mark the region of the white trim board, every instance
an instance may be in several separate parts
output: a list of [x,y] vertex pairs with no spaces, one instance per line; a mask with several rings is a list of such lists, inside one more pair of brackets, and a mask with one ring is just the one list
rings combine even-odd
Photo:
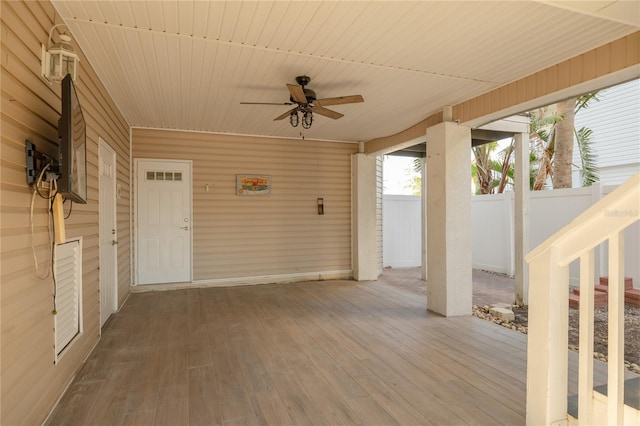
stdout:
[[278,284],[309,281],[344,280],[352,279],[352,270],[338,270],[336,271],[329,271],[311,272],[295,274],[284,274],[260,276],[248,277],[239,277],[204,280],[196,280],[191,282],[152,284],[141,285],[132,287],[130,292],[139,293],[153,291],[165,291],[182,289],[201,288],[231,287],[268,284]]
[[[300,141],[302,139],[298,136],[273,136],[265,135],[249,134],[226,132],[219,132],[199,130],[194,130],[178,128],[164,128],[140,126],[132,126],[133,129],[167,131],[206,134],[237,137],[249,137],[273,139],[294,140]],[[342,140],[305,138],[304,141],[317,142],[342,143],[353,144],[357,144],[364,141],[352,141]]]

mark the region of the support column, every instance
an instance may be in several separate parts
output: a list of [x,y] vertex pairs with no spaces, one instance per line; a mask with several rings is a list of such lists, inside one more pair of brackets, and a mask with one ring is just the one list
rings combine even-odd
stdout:
[[427,303],[428,309],[445,316],[470,315],[472,309],[471,189],[470,157],[471,135],[470,128],[451,122],[444,122],[427,129],[426,137],[427,143],[426,163],[427,187],[426,195],[427,205],[426,209],[428,290]]
[[421,231],[421,264],[422,280],[428,280],[427,265],[427,220],[426,222],[427,214],[427,187],[426,160],[426,156],[421,159],[421,224],[422,222]]
[[557,249],[552,248],[529,260],[532,282],[536,289],[532,294],[528,320],[529,325],[527,350],[526,407],[526,425],[559,425],[566,424],[568,370],[567,366],[568,350],[568,306],[567,299],[569,276],[569,266],[559,266]]
[[524,257],[529,252],[529,232],[530,228],[529,223],[530,186],[529,177],[529,135],[526,133],[518,133],[515,136],[515,180],[514,184],[515,200],[515,278],[515,303],[520,306],[528,305],[528,284],[529,280],[528,267]]
[[377,265],[377,236],[376,221],[377,217],[376,192],[376,156],[367,156],[364,152],[352,155],[352,266],[354,279],[358,281],[376,280],[378,276]]

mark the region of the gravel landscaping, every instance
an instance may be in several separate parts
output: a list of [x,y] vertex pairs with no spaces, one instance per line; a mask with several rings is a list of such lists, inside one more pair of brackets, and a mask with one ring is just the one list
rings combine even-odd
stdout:
[[[625,306],[625,367],[632,372],[640,373],[640,308],[631,306]],[[513,322],[503,321],[490,314],[488,305],[481,306],[473,305],[473,316],[490,321],[507,328],[527,334],[528,330],[528,309],[515,306],[510,307],[516,316]],[[594,308],[594,358],[607,362],[608,318],[608,309],[604,307]],[[578,352],[579,336],[579,309],[569,309],[569,349]]]
[[[510,322],[493,317],[489,312],[489,304],[513,301],[513,279],[501,274],[485,271],[473,270],[473,315],[515,331],[527,334],[528,326],[528,309],[511,306],[516,318]],[[625,310],[625,368],[640,374],[640,308],[626,305]],[[399,269],[385,268],[383,273],[390,284],[412,292],[418,295],[426,297],[427,293],[425,282],[420,279],[421,273],[419,268]],[[608,311],[606,307],[594,308],[594,358],[604,361],[607,360],[608,323],[607,318]],[[579,309],[569,309],[569,349],[578,351],[579,327]]]

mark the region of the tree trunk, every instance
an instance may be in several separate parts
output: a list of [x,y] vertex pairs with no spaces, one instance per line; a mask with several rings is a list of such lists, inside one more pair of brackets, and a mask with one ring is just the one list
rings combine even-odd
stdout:
[[571,98],[557,104],[557,113],[564,117],[556,126],[556,130],[555,151],[553,161],[553,171],[552,180],[554,189],[561,188],[572,188],[572,168],[574,137],[574,122],[576,98]]
[[476,164],[476,175],[478,182],[480,193],[484,195],[493,193],[493,174],[490,165],[490,154],[489,143],[484,145],[478,146],[472,148]]
[[501,175],[500,181],[498,186],[497,193],[503,193],[507,183],[509,173],[510,165],[510,157],[514,151],[515,147],[513,140],[505,154],[502,164]]

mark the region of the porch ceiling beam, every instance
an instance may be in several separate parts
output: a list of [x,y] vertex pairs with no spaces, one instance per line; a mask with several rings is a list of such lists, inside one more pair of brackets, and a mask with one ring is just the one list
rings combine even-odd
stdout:
[[[481,129],[473,129],[471,132],[471,146],[473,147],[499,140],[509,138],[514,136],[515,132]],[[406,147],[390,153],[388,155],[412,157],[424,157],[426,152],[426,145],[424,141],[420,142],[420,143]]]
[[387,155],[402,157],[423,158],[426,156],[426,152],[418,151],[413,151],[406,149],[404,150],[396,151],[392,153],[391,153]]
[[[453,106],[453,120],[471,128],[476,128],[493,121],[588,92],[617,84],[640,77],[640,30],[631,34],[542,70],[536,73],[510,83],[486,93]],[[373,155],[385,154],[401,149],[400,145],[425,134],[427,128],[445,121],[441,110],[433,114],[414,126],[393,135],[370,140],[365,143],[365,153]]]
[[471,131],[472,140],[476,140],[490,142],[496,141],[502,139],[506,139],[512,137],[514,133],[512,132],[499,131],[479,129],[475,129]]
[[572,58],[472,99],[453,106],[453,119],[474,129],[495,120],[554,103],[562,100],[640,77],[640,30],[629,35]]
[[441,111],[430,116],[419,123],[393,135],[370,140],[365,143],[365,153],[371,155],[380,155],[387,154],[405,147],[404,144],[409,141],[420,140],[425,140],[426,129],[443,121],[443,112]]

